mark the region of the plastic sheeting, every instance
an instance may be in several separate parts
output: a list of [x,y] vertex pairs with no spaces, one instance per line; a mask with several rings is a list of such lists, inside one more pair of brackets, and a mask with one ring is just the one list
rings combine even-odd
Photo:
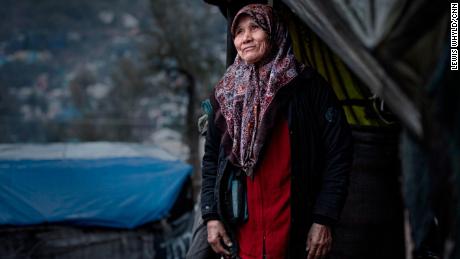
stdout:
[[[122,148],[122,144],[112,145],[106,143],[93,145],[92,148],[101,151],[98,155],[93,153],[91,149],[84,145],[73,144],[71,149],[80,151],[77,160],[70,156],[55,158],[46,155],[47,145],[31,146],[27,150],[20,146],[16,147],[0,145],[0,152],[4,153],[0,158],[0,225],[25,225],[55,222],[63,222],[84,225],[124,228],[133,228],[148,222],[158,220],[167,216],[179,194],[180,190],[192,171],[192,167],[178,160],[164,160],[149,156],[145,156],[146,152],[137,153],[142,156],[136,157],[136,153],[130,153],[124,157],[122,153],[116,151],[115,147]],[[27,159],[27,155],[23,155],[18,159],[10,155],[12,150],[21,148],[25,151],[34,150],[35,156],[30,154],[31,159]],[[56,154],[62,154],[66,152],[56,152],[60,148],[52,145],[49,148]],[[38,151],[45,159],[37,158]],[[69,150],[68,146],[62,145],[61,148]],[[110,149],[116,157],[110,157]],[[135,150],[132,144],[128,150]]]

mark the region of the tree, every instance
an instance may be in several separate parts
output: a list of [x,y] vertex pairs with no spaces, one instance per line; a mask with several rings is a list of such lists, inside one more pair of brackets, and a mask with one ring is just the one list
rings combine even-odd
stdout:
[[[153,17],[153,27],[149,33],[155,41],[149,52],[149,58],[158,61],[154,69],[161,67],[166,67],[184,75],[187,79],[186,91],[188,99],[185,130],[186,142],[190,148],[189,162],[193,165],[196,170],[195,179],[199,178],[200,159],[198,150],[199,140],[197,126],[197,107],[199,107],[199,101],[206,98],[210,90],[224,72],[226,31],[222,30],[225,26],[225,21],[217,8],[205,5],[202,1],[196,0],[191,1],[171,0],[150,0]],[[200,181],[194,181],[196,186]]]

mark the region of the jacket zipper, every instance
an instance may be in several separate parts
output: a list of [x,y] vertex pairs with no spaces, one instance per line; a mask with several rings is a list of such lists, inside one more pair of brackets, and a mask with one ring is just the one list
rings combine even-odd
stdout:
[[265,232],[264,230],[263,239],[263,245],[262,249],[263,247],[262,258],[265,259],[266,259],[266,250],[265,245],[266,239]]

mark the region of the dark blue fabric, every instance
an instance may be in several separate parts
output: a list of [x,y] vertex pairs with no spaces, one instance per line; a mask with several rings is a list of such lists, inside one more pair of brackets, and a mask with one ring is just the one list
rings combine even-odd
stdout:
[[138,157],[136,158],[116,158],[72,160],[0,160],[0,225],[22,225],[37,224],[47,222],[65,222],[86,225],[122,228],[133,228],[148,222],[162,219],[167,215],[174,203],[185,181],[189,176],[192,170],[191,166],[179,161],[167,161],[151,158]]

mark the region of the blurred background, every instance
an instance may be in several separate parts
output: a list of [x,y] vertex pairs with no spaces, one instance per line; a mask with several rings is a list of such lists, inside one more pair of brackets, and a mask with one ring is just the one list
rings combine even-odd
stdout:
[[[207,4],[200,0],[72,0],[68,1],[48,0],[0,0],[0,183],[0,258],[183,258],[191,236],[193,198],[199,186],[199,135],[196,121],[201,113],[200,102],[206,98],[215,83],[225,70],[226,46],[226,20],[217,7]],[[196,187],[193,193],[191,175]]]
[[90,1],[58,1],[54,0],[20,1],[2,0],[0,11],[0,143],[29,143],[107,141],[115,141],[149,143],[161,146],[182,159],[194,163],[190,153],[197,149],[196,118],[199,101],[205,98],[225,68],[226,21],[217,8],[199,0],[183,1],[176,0]]

